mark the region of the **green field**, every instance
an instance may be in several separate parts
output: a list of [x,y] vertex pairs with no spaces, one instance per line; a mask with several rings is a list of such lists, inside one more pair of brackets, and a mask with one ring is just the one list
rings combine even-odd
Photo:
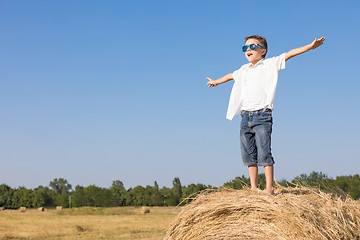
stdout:
[[103,208],[83,207],[85,208],[64,209],[63,211],[49,210],[42,213],[36,209],[31,209],[24,212],[17,210],[8,210],[0,211],[0,239],[124,239],[128,240],[133,239],[147,239],[149,240],[162,239],[165,235],[170,223],[176,216],[180,212],[180,208],[170,207],[150,207],[150,213],[144,214],[141,213],[141,208],[131,207]]

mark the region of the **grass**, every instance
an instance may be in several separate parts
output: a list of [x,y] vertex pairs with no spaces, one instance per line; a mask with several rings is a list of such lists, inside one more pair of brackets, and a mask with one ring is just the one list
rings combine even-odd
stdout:
[[139,239],[155,240],[156,239],[163,239],[171,222],[176,216],[180,212],[180,208],[168,207],[150,207],[150,213],[145,215],[140,213],[140,208],[132,207],[104,208],[83,207],[83,208],[64,209],[63,211],[58,212],[54,210],[49,210],[45,212],[40,212],[35,209],[31,209],[22,214],[19,210],[10,210],[0,211],[0,239],[98,239],[122,239],[126,240]]

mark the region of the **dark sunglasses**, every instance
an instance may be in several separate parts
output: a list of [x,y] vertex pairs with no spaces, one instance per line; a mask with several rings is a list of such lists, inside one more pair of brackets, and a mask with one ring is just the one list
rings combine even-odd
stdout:
[[242,47],[242,51],[245,52],[248,50],[249,47],[251,50],[255,50],[257,47],[258,46],[262,48],[262,49],[266,49],[264,47],[259,44],[248,44],[250,45],[245,45]]

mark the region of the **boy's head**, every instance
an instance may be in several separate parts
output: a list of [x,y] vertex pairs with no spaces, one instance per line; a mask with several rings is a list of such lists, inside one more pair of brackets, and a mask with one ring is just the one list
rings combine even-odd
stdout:
[[256,62],[260,60],[266,56],[267,50],[268,48],[266,38],[261,36],[256,35],[252,35],[254,36],[245,37],[245,45],[243,48],[244,53],[245,51],[245,55],[249,62]]

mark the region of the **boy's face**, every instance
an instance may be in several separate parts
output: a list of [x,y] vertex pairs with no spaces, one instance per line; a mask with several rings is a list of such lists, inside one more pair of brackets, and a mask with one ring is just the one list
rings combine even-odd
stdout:
[[[263,58],[262,56],[266,53],[266,49],[260,48],[262,47],[256,46],[258,47],[254,50],[252,50],[248,47],[247,51],[245,52],[245,56],[250,63],[254,64],[256,63]],[[260,40],[254,39],[248,39],[245,43],[245,45],[256,44],[257,44],[261,45],[259,41]]]

